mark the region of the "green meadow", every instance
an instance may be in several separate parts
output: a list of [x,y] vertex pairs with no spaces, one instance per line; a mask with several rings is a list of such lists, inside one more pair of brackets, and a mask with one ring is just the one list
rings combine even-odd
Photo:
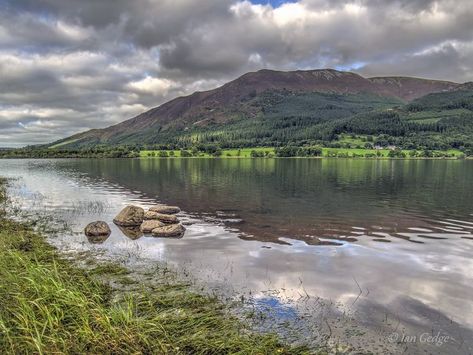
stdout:
[[[389,158],[390,149],[376,149],[354,148],[324,148],[322,150],[322,157],[338,157],[361,158],[367,157],[372,158]],[[274,148],[266,147],[259,147],[255,148],[229,149],[223,149],[221,152],[220,158],[252,158],[251,151],[263,152],[269,154],[269,157],[276,157],[275,150]],[[142,150],[140,153],[140,157],[146,158],[173,157],[178,158],[182,157],[182,150]],[[459,150],[451,149],[447,151],[432,151],[434,157],[437,155],[447,156],[453,158],[461,157],[464,154]],[[198,152],[198,154],[190,156],[189,158],[210,158],[215,156],[202,152]],[[411,157],[412,150],[401,150],[406,156],[406,158],[417,158],[415,157]],[[421,153],[421,151],[416,150],[416,153]],[[190,150],[186,151],[190,153]]]

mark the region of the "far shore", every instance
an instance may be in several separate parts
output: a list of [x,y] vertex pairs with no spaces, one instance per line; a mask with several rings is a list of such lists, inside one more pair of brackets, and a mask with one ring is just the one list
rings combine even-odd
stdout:
[[77,150],[35,149],[5,150],[0,152],[0,159],[44,159],[67,158],[102,158],[109,159],[120,158],[165,159],[186,158],[194,159],[198,158],[211,159],[229,159],[254,158],[271,159],[275,158],[348,159],[389,160],[461,160],[473,158],[473,156],[465,153],[459,149],[439,150],[433,150],[389,148],[376,149],[362,148],[337,148],[317,146],[300,147],[288,146],[279,148],[273,147],[262,147],[221,149],[212,145],[212,149],[184,149],[140,150],[131,147],[101,148],[93,150]]

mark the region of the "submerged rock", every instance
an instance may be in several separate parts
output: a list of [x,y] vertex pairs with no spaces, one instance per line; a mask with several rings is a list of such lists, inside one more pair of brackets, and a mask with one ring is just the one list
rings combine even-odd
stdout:
[[141,232],[146,233],[151,233],[153,229],[154,229],[165,226],[166,225],[162,222],[158,220],[153,220],[144,220],[140,227]]
[[120,226],[126,226],[124,227],[133,226],[140,226],[144,219],[144,209],[140,207],[130,205],[125,207],[114,219],[114,223]]
[[97,221],[95,222],[90,223],[85,227],[84,231],[85,235],[89,237],[110,236],[111,232],[110,228],[106,222],[102,221]]
[[160,204],[149,208],[149,211],[156,212],[162,214],[176,214],[180,212],[181,211],[179,207],[175,206],[170,206],[166,205]]
[[168,225],[161,227],[156,228],[152,230],[152,232],[153,236],[160,237],[182,237],[186,229],[185,228],[182,224],[170,224],[172,225]]

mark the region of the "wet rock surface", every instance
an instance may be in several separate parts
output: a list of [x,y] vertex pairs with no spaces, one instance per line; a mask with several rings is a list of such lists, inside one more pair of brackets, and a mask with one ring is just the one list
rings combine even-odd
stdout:
[[146,233],[151,233],[153,229],[154,229],[165,226],[166,225],[162,222],[158,220],[152,219],[154,220],[146,220],[141,224],[140,228],[141,232]]
[[158,213],[153,211],[146,211],[144,215],[144,220],[155,220],[158,218],[156,218]]
[[162,214],[176,214],[180,212],[181,211],[179,207],[175,206],[170,206],[166,205],[160,204],[149,208],[149,211],[156,212]]
[[179,223],[180,224],[175,224],[167,225],[162,227],[156,228],[152,230],[152,235],[156,237],[172,237],[177,238],[182,237],[186,229],[183,225]]
[[143,208],[136,206],[131,205],[126,207],[114,218],[113,222],[118,225],[126,227],[135,226],[139,226],[143,223],[145,213]]
[[106,222],[102,221],[95,221],[97,222],[92,222],[87,225],[84,230],[85,235],[89,237],[110,236],[111,232],[110,228]]
[[154,212],[152,212],[154,217],[153,219],[156,220],[160,221],[166,224],[175,224],[179,223],[179,219],[174,215],[163,214]]

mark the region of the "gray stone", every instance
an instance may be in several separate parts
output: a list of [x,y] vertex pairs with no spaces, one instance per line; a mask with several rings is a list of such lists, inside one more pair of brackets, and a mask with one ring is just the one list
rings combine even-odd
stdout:
[[151,233],[153,229],[165,226],[166,225],[162,222],[158,220],[146,220],[141,224],[140,229],[143,233]]
[[155,220],[158,214],[157,212],[150,211],[146,211],[144,215],[144,219],[147,220]]
[[102,221],[98,221],[90,223],[85,227],[84,231],[85,235],[89,237],[108,236],[112,233],[111,232],[110,228],[106,222]]
[[114,219],[114,223],[120,226],[126,226],[124,227],[133,226],[140,226],[144,219],[144,212],[143,208],[135,206],[130,205],[125,207]]
[[175,206],[170,206],[162,204],[160,204],[149,208],[149,211],[155,212],[163,214],[176,214],[180,212],[181,211],[179,207]]
[[156,219],[164,223],[169,224],[175,224],[179,223],[179,219],[174,215],[165,214],[157,213]]
[[152,230],[152,232],[153,236],[158,237],[176,237],[174,238],[182,237],[186,229],[185,228],[182,224],[170,224],[172,225],[168,225],[161,227],[156,228]]

